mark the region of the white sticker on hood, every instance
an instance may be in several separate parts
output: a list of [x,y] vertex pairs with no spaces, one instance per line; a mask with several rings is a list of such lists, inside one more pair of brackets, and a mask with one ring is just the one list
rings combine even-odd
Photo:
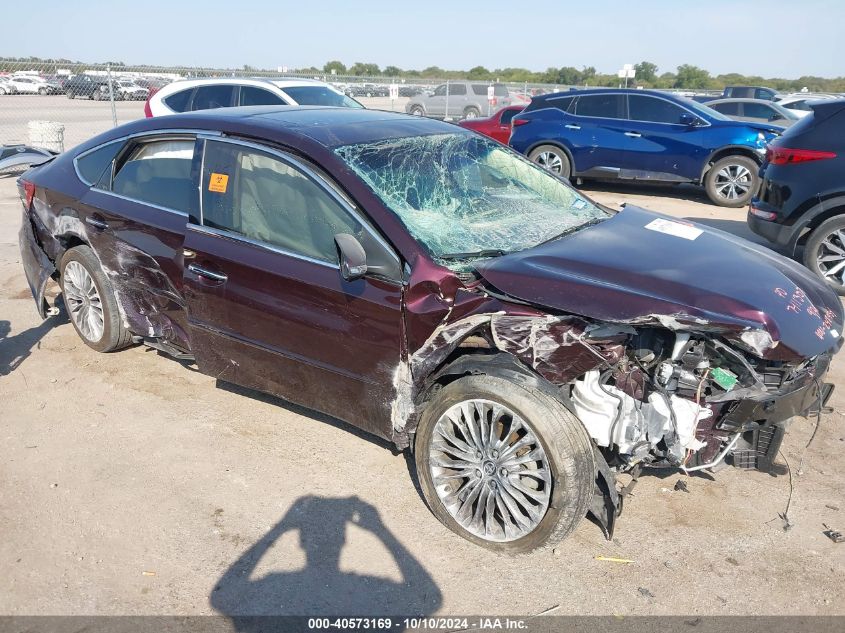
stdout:
[[645,226],[646,229],[663,233],[688,240],[694,240],[702,234],[702,230],[690,225],[664,219],[655,219]]

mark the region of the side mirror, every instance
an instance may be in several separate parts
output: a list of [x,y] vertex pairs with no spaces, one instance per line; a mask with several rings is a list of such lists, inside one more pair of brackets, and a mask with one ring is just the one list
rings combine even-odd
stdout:
[[769,119],[769,121],[777,121],[782,119],[784,117],[779,113],[773,113]]
[[368,267],[366,261],[366,254],[363,247],[353,235],[340,233],[334,236],[334,240],[338,250],[339,256],[341,276],[348,281],[356,280],[362,277],[367,273]]
[[696,126],[698,119],[691,114],[687,113],[683,113],[680,115],[679,122],[680,124],[688,126]]

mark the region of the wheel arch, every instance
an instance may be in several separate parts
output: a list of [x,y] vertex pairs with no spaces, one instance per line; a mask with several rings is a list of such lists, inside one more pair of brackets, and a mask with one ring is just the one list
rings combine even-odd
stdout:
[[807,240],[814,230],[826,221],[837,216],[845,215],[845,194],[841,194],[834,197],[826,199],[818,203],[803,213],[801,219],[794,228],[794,232],[793,237],[788,246],[788,251],[793,257],[799,245],[805,244]]
[[715,163],[724,158],[731,156],[741,156],[752,159],[759,167],[762,163],[760,155],[750,148],[742,145],[730,145],[718,149],[712,152],[704,164],[699,179],[699,184],[703,184],[706,175]]

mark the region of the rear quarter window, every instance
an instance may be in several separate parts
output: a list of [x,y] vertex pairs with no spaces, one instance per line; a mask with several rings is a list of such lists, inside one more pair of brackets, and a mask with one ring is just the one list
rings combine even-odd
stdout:
[[87,153],[77,158],[75,162],[78,175],[83,182],[90,186],[99,181],[100,177],[111,163],[121,148],[123,143],[122,141],[115,141]]
[[509,92],[506,85],[501,84],[494,84],[494,96],[504,97],[509,96]]
[[182,113],[186,111],[189,101],[193,89],[186,89],[175,93],[163,99],[163,101],[167,107],[176,112]]

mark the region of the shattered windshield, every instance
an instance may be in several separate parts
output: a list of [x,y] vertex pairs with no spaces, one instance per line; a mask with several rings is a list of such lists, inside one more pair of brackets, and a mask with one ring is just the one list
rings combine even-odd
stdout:
[[334,151],[368,184],[387,206],[397,214],[413,236],[427,247],[434,257],[440,260],[471,259],[473,255],[487,257],[523,250],[554,238],[587,223],[608,217],[608,213],[590,202],[562,181],[497,143],[476,134],[448,133],[435,135],[400,138],[338,147]]

